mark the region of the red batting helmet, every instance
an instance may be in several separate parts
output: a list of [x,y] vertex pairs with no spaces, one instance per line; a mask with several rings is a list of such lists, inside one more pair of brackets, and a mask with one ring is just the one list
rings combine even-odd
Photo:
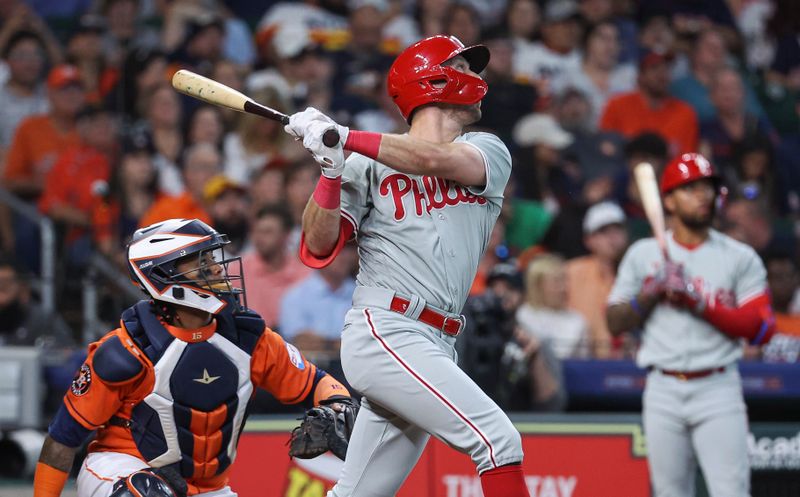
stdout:
[[[442,65],[446,61],[460,55],[466,59],[474,73],[480,73],[486,66],[490,57],[489,50],[482,45],[466,47],[455,37],[437,35],[422,40],[404,50],[393,63],[388,74],[388,92],[407,121],[415,109],[425,104],[438,102],[455,104],[470,105],[477,103],[484,97],[488,89],[487,84],[481,79]],[[434,87],[433,82],[445,82],[443,87]]]
[[694,153],[684,153],[674,159],[666,165],[661,178],[660,187],[661,193],[665,194],[678,187],[697,180],[707,178],[711,179],[718,185],[720,179],[712,165],[705,157],[700,154]]

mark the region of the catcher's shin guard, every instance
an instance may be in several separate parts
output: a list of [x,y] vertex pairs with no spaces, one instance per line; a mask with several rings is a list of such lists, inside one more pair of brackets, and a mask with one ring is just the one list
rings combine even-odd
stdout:
[[187,484],[174,470],[166,469],[153,469],[149,468],[134,472],[126,477],[122,478],[115,483],[113,490],[109,497],[186,497],[187,491]]

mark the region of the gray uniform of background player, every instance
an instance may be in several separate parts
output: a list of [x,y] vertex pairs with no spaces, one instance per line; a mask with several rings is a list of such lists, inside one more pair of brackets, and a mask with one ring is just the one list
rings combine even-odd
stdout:
[[[694,495],[696,467],[700,463],[711,497],[740,497],[749,495],[749,468],[747,456],[747,418],[740,377],[735,363],[743,354],[740,340],[729,337],[689,311],[662,303],[657,304],[647,319],[637,360],[638,366],[655,368],[648,375],[643,400],[643,418],[648,447],[650,472],[656,497],[685,497]],[[718,296],[730,306],[738,306],[766,292],[766,271],[753,249],[711,229],[709,237],[700,247],[689,249],[676,243],[669,232],[667,236],[668,251],[672,260],[683,265],[688,279],[702,286],[704,296]],[[609,297],[609,305],[628,302],[639,292],[645,277],[654,274],[664,258],[653,238],[636,242],[628,251],[620,266],[615,284]],[[726,366],[724,372],[697,379],[684,380],[662,374],[657,370],[698,371]]]
[[[432,200],[427,192],[422,203],[409,182],[415,181],[420,192],[426,192],[424,179],[419,176],[401,174],[373,160],[354,154],[346,161],[342,190],[342,216],[355,225],[360,261],[353,307],[347,314],[342,337],[341,354],[344,372],[351,385],[364,395],[341,477],[329,495],[383,497],[394,495],[418,459],[431,434],[471,457],[479,472],[523,459],[519,434],[499,407],[456,365],[455,339],[415,319],[426,304],[453,314],[460,313],[495,222],[501,210],[503,191],[510,175],[511,161],[507,148],[497,137],[484,133],[466,133],[454,141],[470,143],[482,153],[486,169],[486,188],[466,188],[447,181],[449,198],[466,200],[437,208],[428,208],[445,202],[440,187]],[[387,310],[394,293],[412,300],[406,316]],[[404,196],[393,195],[386,182],[391,176],[401,190],[409,188]],[[402,202],[402,212],[396,202]]]

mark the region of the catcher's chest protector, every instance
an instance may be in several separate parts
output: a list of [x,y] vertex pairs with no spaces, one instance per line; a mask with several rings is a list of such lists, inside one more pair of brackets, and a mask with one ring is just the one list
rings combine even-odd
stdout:
[[210,478],[224,471],[235,459],[238,436],[245,420],[245,411],[254,388],[251,379],[251,353],[264,329],[264,322],[251,313],[235,317],[229,313],[218,315],[216,332],[206,340],[192,343],[181,340],[171,335],[152,312],[148,302],[143,301],[128,309],[122,316],[124,328],[154,365],[155,378],[153,391],[133,408],[130,430],[138,449],[147,463],[153,467],[160,467],[174,463],[184,478]]

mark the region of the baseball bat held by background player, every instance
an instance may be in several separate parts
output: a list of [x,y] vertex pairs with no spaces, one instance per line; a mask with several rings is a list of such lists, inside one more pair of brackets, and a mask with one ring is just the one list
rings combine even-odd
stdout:
[[636,165],[634,169],[634,174],[635,180],[639,193],[642,205],[656,241],[664,256],[665,260],[669,260],[669,255],[667,249],[665,235],[665,222],[663,209],[658,185],[653,167],[650,163],[643,162]]
[[[180,92],[211,104],[217,105],[238,111],[257,115],[280,122],[285,125],[289,123],[289,117],[278,111],[258,103],[242,93],[216,81],[184,69],[176,72],[172,79],[172,86]],[[334,129],[329,129],[323,136],[323,142],[326,147],[334,147],[339,141],[339,133]]]

